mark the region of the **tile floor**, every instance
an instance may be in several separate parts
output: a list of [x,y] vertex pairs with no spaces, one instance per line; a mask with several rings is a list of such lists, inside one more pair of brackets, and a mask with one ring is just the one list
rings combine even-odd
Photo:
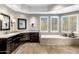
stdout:
[[78,54],[79,52],[79,46],[55,46],[51,45],[45,46],[46,45],[41,45],[38,43],[25,43],[21,45],[11,54]]

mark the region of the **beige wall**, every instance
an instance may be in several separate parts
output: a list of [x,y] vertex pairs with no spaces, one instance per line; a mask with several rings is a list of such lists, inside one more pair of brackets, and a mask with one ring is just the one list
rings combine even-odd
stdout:
[[[31,14],[31,15],[29,15],[29,30],[31,25],[31,21],[33,21],[34,20],[34,23],[35,23],[35,29],[39,30],[40,29],[40,16],[48,16],[50,18],[50,16],[59,16],[59,32],[50,32],[50,26],[49,26],[48,32],[43,32],[41,34],[47,34],[48,36],[49,34],[52,35],[52,34],[62,34],[63,32],[61,31],[61,16],[66,16],[66,15],[74,15],[77,14],[78,15],[78,22],[79,22],[79,11],[76,12],[73,12],[73,13],[67,13],[67,14],[59,14],[59,15],[57,15],[55,14],[55,15],[54,14]],[[78,33],[75,34],[79,34],[79,26],[78,26]],[[49,22],[49,25],[50,25],[50,22]],[[49,19],[50,20],[50,19]],[[79,23],[78,23],[79,24]]]
[[39,16],[35,16],[34,14],[34,16],[32,15],[30,16],[29,17],[29,30],[32,30],[32,28],[31,29],[32,25],[31,27],[32,23],[34,24],[34,29],[33,30],[38,30],[40,29],[40,23]]
[[[0,13],[2,13],[6,14],[10,16],[11,20],[13,23],[13,25],[10,30],[7,31],[11,32],[14,31],[18,31],[17,26],[17,19],[19,18],[23,18],[28,19],[28,15],[26,14],[24,14],[17,12],[14,11],[4,5],[0,5]],[[1,34],[5,33],[5,31],[0,31],[0,35]],[[27,24],[27,26],[28,26],[28,25]]]
[[[40,16],[48,16],[49,17],[49,21],[50,20],[50,16],[60,16],[60,15],[48,14],[30,14],[29,17],[29,30],[31,28],[31,24],[33,21],[35,25],[34,29],[35,27],[35,30],[39,30],[40,32]],[[52,34],[50,35],[55,34],[59,34],[60,32],[61,27],[59,30],[59,32],[53,32],[55,33],[51,32],[50,31],[50,22],[49,23],[49,27],[48,25],[49,29],[48,27],[48,32],[41,32],[41,34]],[[61,25],[60,23],[59,25]]]
[[[14,24],[13,25],[11,28],[11,30],[9,30],[9,32],[18,31],[17,26],[17,19],[19,18],[23,18],[27,19],[27,29],[25,30],[33,30],[31,28],[31,24],[34,23],[34,29],[36,30],[40,30],[40,16],[50,16],[48,17],[53,16],[59,16],[60,18],[60,20],[61,21],[61,15],[47,14],[26,14],[18,12],[16,12],[7,7],[8,6],[2,5],[0,3],[0,12],[6,14],[10,16],[12,21],[13,21]],[[60,22],[59,26],[59,32],[55,33],[51,33],[50,30],[50,26],[48,31],[50,32],[44,33],[42,34],[60,34],[61,32],[61,22]],[[5,33],[5,31],[0,31],[0,34]],[[79,12],[74,12],[77,13],[79,14]],[[72,14],[74,13],[70,13],[68,14]],[[63,13],[62,15],[64,15]],[[66,13],[66,15],[67,15],[67,14]],[[49,24],[50,24],[50,23],[49,22]]]

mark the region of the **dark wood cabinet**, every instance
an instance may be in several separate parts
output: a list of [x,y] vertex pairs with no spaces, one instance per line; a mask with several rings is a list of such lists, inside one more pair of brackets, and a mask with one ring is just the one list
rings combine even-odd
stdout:
[[31,32],[29,33],[30,35],[30,42],[39,42],[39,32]]
[[8,54],[14,51],[20,44],[19,39],[20,41],[21,37],[19,33],[18,35],[13,36],[9,38],[0,38],[0,54]]
[[21,43],[21,41],[29,42],[33,42],[38,43],[39,41],[39,32],[31,32],[27,33],[21,33],[8,38],[0,38],[0,54],[8,54],[13,52]]
[[0,19],[0,31],[2,28],[2,24],[1,26],[2,22]]
[[19,41],[24,42],[33,42],[38,43],[39,41],[39,32],[31,32],[27,33],[21,33],[21,35],[22,39]]
[[20,42],[30,42],[30,38],[29,33],[21,33],[21,38],[23,39],[20,39]]
[[7,49],[7,44],[6,46],[7,43],[5,39],[0,39],[0,54],[3,54],[7,52],[5,52]]
[[11,44],[9,46],[11,47],[7,47],[11,49],[7,49],[11,52],[10,53],[14,51],[20,44],[19,39],[20,41],[21,37],[20,35],[16,35],[16,36],[11,37],[11,40],[9,44]]

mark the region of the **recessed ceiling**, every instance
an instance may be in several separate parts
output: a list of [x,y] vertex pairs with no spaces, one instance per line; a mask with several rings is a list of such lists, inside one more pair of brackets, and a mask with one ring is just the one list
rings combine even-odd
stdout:
[[76,4],[7,4],[9,5],[5,5],[8,7],[14,10],[14,11],[26,13],[41,13],[45,12],[46,13],[59,10],[63,9],[67,7],[69,7],[74,5]]
[[[52,5],[52,4],[24,4],[24,5],[28,5],[28,6],[35,7],[35,6],[38,6],[39,7],[39,6],[49,6]],[[54,5],[54,4],[53,4]]]

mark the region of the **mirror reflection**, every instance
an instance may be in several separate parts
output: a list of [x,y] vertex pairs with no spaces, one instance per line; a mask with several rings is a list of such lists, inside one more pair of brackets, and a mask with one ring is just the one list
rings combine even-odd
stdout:
[[0,30],[10,30],[10,16],[6,15],[7,14],[0,13]]

